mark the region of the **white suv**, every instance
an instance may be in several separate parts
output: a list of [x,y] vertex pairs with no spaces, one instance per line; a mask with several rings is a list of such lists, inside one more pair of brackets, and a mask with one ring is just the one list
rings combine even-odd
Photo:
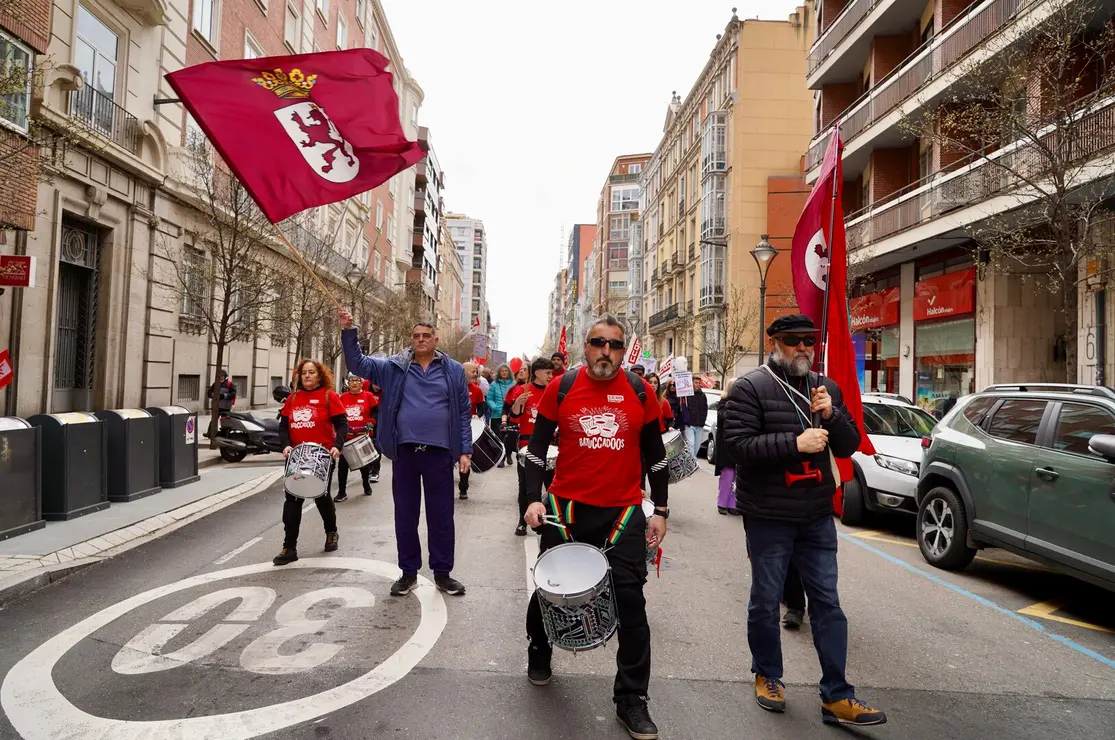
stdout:
[[844,485],[844,496],[842,522],[846,524],[861,524],[870,512],[884,512],[889,511],[916,514],[917,508],[915,494],[923,456],[922,438],[929,436],[937,420],[923,410],[893,396],[880,394],[864,394],[863,399],[865,430],[876,451],[873,457],[857,451],[853,456],[856,478]]

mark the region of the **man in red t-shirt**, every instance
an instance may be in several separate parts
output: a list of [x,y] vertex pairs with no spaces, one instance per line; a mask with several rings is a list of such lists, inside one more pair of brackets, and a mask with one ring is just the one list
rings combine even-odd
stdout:
[[[538,413],[538,407],[543,397],[546,387],[552,382],[553,362],[544,358],[536,358],[531,365],[531,383],[518,387],[521,391],[514,395],[509,411],[509,419],[519,427],[519,437],[517,447],[521,452],[525,452],[535,425]],[[525,455],[520,454],[517,469],[519,481],[519,505],[517,525],[515,532],[516,536],[526,536],[526,524],[523,518],[530,501],[527,493]],[[546,471],[544,483],[548,490],[553,478],[553,471]]]
[[565,361],[565,356],[560,352],[554,352],[550,359],[553,367],[552,376],[554,378],[558,378],[564,374],[566,370]]
[[[463,366],[467,382],[472,415],[484,419],[486,407],[486,398],[479,384],[479,367],[476,363],[466,362]],[[460,500],[467,500],[471,470],[459,473],[458,491]]]
[[[644,380],[621,370],[626,340],[624,328],[614,317],[605,316],[590,326],[584,347],[585,365],[548,386],[539,404],[534,429],[525,455],[528,496],[532,499],[524,517],[528,525],[540,531],[540,553],[567,540],[591,544],[604,550],[610,565],[619,623],[616,679],[614,689],[617,717],[634,738],[657,738],[657,729],[650,717],[646,701],[650,678],[651,642],[643,588],[647,575],[647,543],[660,543],[666,534],[668,471],[660,428],[660,403]],[[528,651],[528,679],[537,686],[550,681],[552,647],[547,640],[537,593],[532,597],[527,611]],[[557,470],[544,505],[540,500],[544,480],[546,452],[556,430],[559,434]],[[648,523],[643,513],[641,483],[644,464],[648,474],[654,511]],[[542,525],[547,509],[566,529]]]
[[[345,441],[370,432],[374,410],[379,406],[379,400],[371,392],[363,390],[362,378],[351,374],[347,378],[348,391],[340,395],[341,401],[345,408],[348,430]],[[338,459],[338,493],[334,500],[339,503],[347,499],[346,486],[349,469],[347,461],[343,455]],[[363,486],[364,495],[371,496],[371,481],[372,463],[359,470]]]

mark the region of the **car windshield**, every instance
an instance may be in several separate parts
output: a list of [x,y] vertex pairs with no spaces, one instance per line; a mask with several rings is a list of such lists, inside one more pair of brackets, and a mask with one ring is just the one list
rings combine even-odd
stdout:
[[931,415],[919,409],[893,405],[864,403],[864,423],[867,434],[915,438],[927,437],[937,422]]

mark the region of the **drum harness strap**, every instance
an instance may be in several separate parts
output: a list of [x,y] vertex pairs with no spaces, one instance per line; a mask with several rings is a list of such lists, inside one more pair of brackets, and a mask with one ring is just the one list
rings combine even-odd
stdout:
[[[547,493],[550,507],[556,515],[543,517],[548,522],[558,528],[564,541],[568,543],[574,541],[567,525],[574,523],[574,501],[566,500],[564,516],[557,498],[551,493]],[[605,553],[614,547],[626,529],[635,510],[640,507],[629,505],[622,510],[617,519],[602,551]],[[661,563],[663,550],[660,545],[657,550],[654,562],[657,577],[660,577]]]

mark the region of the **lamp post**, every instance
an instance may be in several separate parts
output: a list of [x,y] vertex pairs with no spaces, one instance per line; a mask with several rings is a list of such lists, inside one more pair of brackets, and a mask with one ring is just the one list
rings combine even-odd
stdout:
[[766,279],[771,264],[778,254],[778,250],[770,244],[767,234],[763,234],[759,243],[752,248],[750,252],[758,267],[760,279],[760,304],[759,325],[760,347],[758,352],[759,358],[759,367],[763,365],[763,354],[761,346],[761,339],[762,333],[765,329],[765,313]]

